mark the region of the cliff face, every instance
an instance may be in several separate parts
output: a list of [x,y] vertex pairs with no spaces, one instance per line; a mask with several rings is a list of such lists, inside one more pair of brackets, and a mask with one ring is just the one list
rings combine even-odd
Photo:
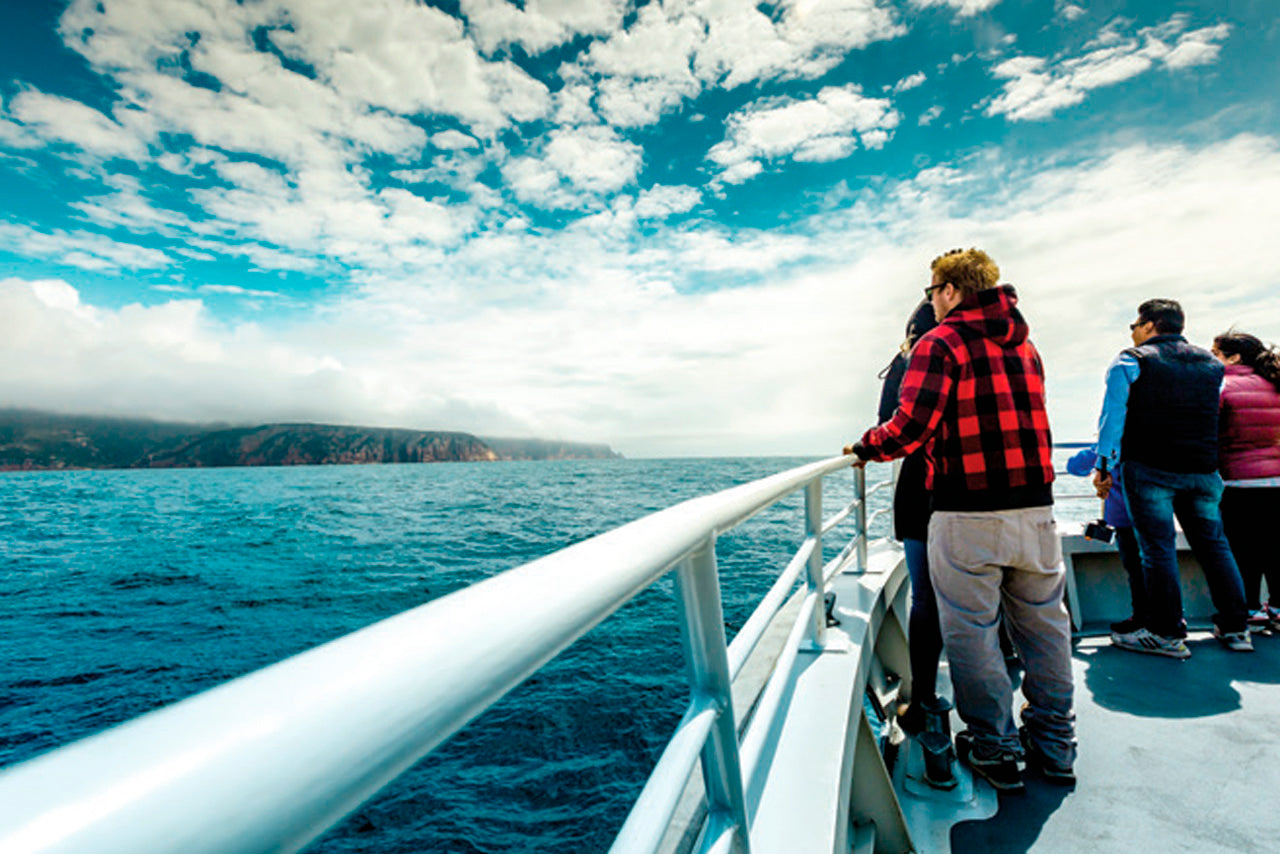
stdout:
[[135,420],[65,416],[21,410],[0,410],[0,470],[30,470],[100,468],[149,468],[402,463],[552,459],[612,458],[619,456],[606,446],[533,439],[483,440],[467,433],[311,424],[277,424],[231,428],[220,425],[168,424]]
[[555,440],[483,437],[483,441],[497,453],[500,459],[511,460],[597,459],[616,459],[622,456],[604,444],[580,443]]
[[149,454],[135,464],[139,467],[180,467],[411,463],[450,461],[494,461],[498,455],[477,438],[468,434],[302,424],[273,424],[250,428],[225,429],[203,434],[176,448]]

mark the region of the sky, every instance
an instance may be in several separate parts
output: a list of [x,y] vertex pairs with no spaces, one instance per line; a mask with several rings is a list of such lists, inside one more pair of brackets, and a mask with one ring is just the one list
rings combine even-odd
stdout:
[[1273,0],[1126,2],[1050,0],[678,0],[638,3],[615,0],[71,0],[0,0],[0,406],[234,424],[305,421],[605,442],[627,456],[834,455],[874,421],[882,368],[896,351],[936,255],[954,247],[983,247],[1015,287],[1046,366],[1051,425],[1059,442],[1093,438],[1106,364],[1125,346],[1137,304],[1157,295],[1184,303],[1189,339],[1205,345],[1230,326],[1280,341],[1280,8]]

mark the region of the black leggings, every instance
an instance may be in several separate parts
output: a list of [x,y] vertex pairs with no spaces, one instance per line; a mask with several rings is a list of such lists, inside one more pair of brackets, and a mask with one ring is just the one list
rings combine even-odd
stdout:
[[1253,612],[1261,607],[1260,592],[1262,578],[1266,578],[1272,607],[1280,607],[1280,559],[1275,548],[1274,527],[1280,519],[1280,487],[1228,487],[1224,489],[1220,507],[1225,533],[1241,574],[1248,609]]

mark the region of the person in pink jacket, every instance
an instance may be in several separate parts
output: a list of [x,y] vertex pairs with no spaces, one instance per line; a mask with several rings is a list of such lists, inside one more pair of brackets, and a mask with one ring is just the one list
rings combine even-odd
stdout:
[[[1232,330],[1215,337],[1212,352],[1226,366],[1220,412],[1220,467],[1225,487],[1221,503],[1221,514],[1226,534],[1244,583],[1251,630],[1280,632],[1280,561],[1275,558],[1274,527],[1280,516],[1280,353],[1254,336]],[[1261,578],[1265,577],[1271,602],[1261,603]]]

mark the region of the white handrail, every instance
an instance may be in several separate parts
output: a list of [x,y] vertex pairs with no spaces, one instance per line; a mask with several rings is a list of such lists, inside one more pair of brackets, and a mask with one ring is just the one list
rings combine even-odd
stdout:
[[736,678],[774,616],[785,601],[816,545],[812,538],[806,538],[801,547],[730,644],[728,652],[730,678]]
[[[838,457],[803,466],[713,495],[686,501],[116,728],[0,773],[0,852],[241,852],[297,850],[347,814],[635,595],[722,533],[804,486],[850,464],[850,457]],[[475,614],[504,612],[502,622],[475,620]],[[730,830],[721,840],[743,836]]]

